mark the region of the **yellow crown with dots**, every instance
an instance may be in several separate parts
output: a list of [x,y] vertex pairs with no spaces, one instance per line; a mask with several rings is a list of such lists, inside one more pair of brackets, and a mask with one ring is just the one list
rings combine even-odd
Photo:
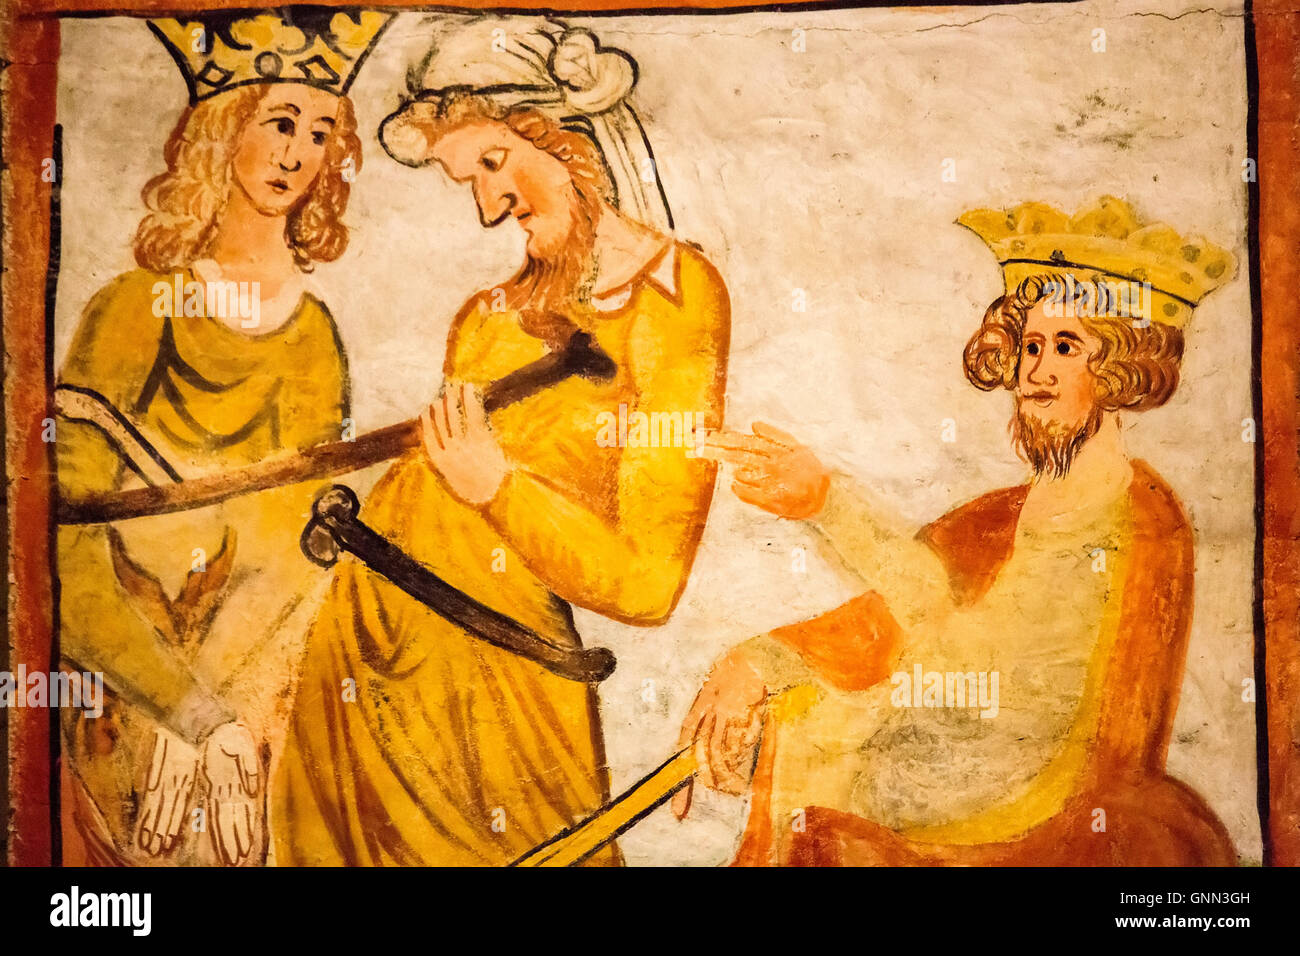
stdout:
[[276,11],[205,14],[149,21],[149,26],[175,60],[186,80],[191,105],[230,89],[253,84],[301,83],[344,96],[380,35],[393,19],[393,14],[350,8],[320,8],[298,7]]
[[1068,273],[1080,280],[1114,284],[1132,284],[1145,289],[1143,312],[1149,320],[1182,328],[1202,298],[1234,277],[1237,262],[1231,253],[1199,236],[1182,236],[1172,227],[1163,223],[1143,224],[1127,201],[1105,195],[1070,215],[1046,203],[1028,202],[1009,210],[977,209],[964,212],[956,222],[979,235],[999,260],[1007,291],[1012,293],[1027,276],[1048,273]]

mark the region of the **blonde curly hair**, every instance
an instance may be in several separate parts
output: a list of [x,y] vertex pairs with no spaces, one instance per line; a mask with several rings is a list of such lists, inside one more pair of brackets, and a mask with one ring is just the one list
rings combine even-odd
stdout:
[[[234,89],[185,109],[168,139],[163,152],[168,170],[152,178],[141,192],[149,212],[138,226],[133,245],[136,262],[144,268],[163,273],[188,266],[207,255],[217,233],[232,183],[231,162],[239,137],[271,87],[266,83]],[[348,229],[341,221],[351,189],[343,169],[360,170],[361,146],[352,105],[348,97],[340,97],[339,114],[325,145],[325,154],[320,174],[297,206],[286,217],[285,240],[301,270],[310,271],[313,262],[336,260],[347,249]]]
[[[1089,366],[1096,377],[1099,406],[1106,411],[1154,409],[1166,403],[1177,388],[1184,348],[1183,330],[1154,321],[1140,328],[1127,319],[1082,314],[1079,322],[1101,342],[1097,355],[1090,357]],[[1070,288],[1085,296],[1090,288],[1102,293],[1105,287],[1087,283],[1069,283],[1061,273],[1048,273],[1026,277],[1013,292],[997,298],[987,309],[980,326],[964,348],[964,370],[969,381],[984,391],[1001,388],[1014,391],[1018,386],[1022,338],[1029,311],[1042,299],[1061,303]]]

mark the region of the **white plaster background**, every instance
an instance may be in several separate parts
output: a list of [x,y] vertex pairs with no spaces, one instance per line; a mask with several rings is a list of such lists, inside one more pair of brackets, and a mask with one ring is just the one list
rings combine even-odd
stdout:
[[[1250,308],[1246,268],[1246,103],[1242,8],[1236,3],[1194,11],[1176,0],[1069,5],[576,19],[636,57],[642,70],[635,102],[653,143],[681,236],[699,242],[728,279],[734,315],[727,418],[737,428],[759,418],[782,425],[870,483],[918,524],[986,490],[1019,482],[1023,474],[1006,441],[1009,397],[975,392],[961,374],[960,350],[1001,282],[994,260],[976,237],[952,223],[965,208],[1042,200],[1069,208],[1104,192],[1129,198],[1142,214],[1209,237],[1235,252],[1243,267],[1194,314],[1181,388],[1167,407],[1131,421],[1129,449],[1153,464],[1182,496],[1197,531],[1197,573],[1193,633],[1169,768],[1210,800],[1247,860],[1259,860],[1253,705],[1241,702],[1243,680],[1251,675],[1252,446],[1239,437],[1250,408]],[[358,426],[367,428],[412,416],[437,385],[448,321],[466,296],[512,273],[523,247],[517,227],[481,230],[469,196],[435,172],[400,168],[380,151],[373,130],[398,99],[407,53],[421,47],[418,15],[403,15],[383,39],[353,89],[367,156],[347,215],[353,241],[341,261],[318,268],[315,280],[339,323],[350,358]],[[605,730],[616,790],[669,754],[680,722],[712,658],[739,639],[825,610],[851,595],[800,526],[761,515],[720,488],[689,587],[671,623],[656,629],[630,629],[579,611],[584,638],[616,649],[621,664],[601,692]],[[112,18],[64,21],[58,116],[64,127],[63,243],[56,331],[59,358],[93,290],[133,265],[128,242],[143,212],[139,189],[162,168],[161,146],[185,103],[184,85],[170,60],[140,21]],[[705,794],[684,825],[661,809],[622,838],[628,861],[644,864],[719,864],[731,858],[745,815],[742,800]],[[809,547],[807,573],[792,573],[792,550]],[[792,289],[807,291],[807,312],[791,311]],[[958,423],[955,444],[939,440],[946,417]],[[1106,30],[1107,52],[1091,51],[1095,28]],[[945,158],[956,161],[956,182],[940,180]],[[805,30],[806,53],[790,49],[794,29]],[[655,682],[655,704],[642,700],[646,680]]]

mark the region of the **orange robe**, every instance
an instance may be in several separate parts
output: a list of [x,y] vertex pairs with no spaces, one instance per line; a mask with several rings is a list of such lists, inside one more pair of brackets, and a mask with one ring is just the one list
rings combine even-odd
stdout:
[[[959,845],[918,841],[857,815],[819,807],[805,807],[804,827],[787,835],[772,832],[773,768],[782,733],[775,707],[767,719],[754,778],[751,814],[735,865],[1234,865],[1237,856],[1225,828],[1204,801],[1188,787],[1165,774],[1165,761],[1180,690],[1191,619],[1194,559],[1191,528],[1174,493],[1148,465],[1136,460],[1129,495],[1132,541],[1115,632],[1100,666],[1100,704],[1084,770],[1073,794],[1059,813],[1013,839],[992,843]],[[842,690],[860,690],[886,679],[903,634],[879,595],[869,592],[818,618],[774,631],[772,636],[794,650],[827,682]],[[920,531],[920,537],[939,557],[948,572],[955,602],[969,606],[987,592],[1011,554],[1019,514],[1028,489],[1024,486],[991,492],[951,512]],[[1097,808],[1105,811],[1105,831],[1094,830]]]

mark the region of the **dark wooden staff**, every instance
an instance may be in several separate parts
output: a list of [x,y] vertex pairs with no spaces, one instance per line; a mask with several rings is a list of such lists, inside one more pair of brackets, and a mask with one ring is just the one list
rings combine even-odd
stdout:
[[[421,423],[417,418],[372,431],[354,440],[322,444],[287,457],[197,479],[59,501],[58,520],[60,524],[92,524],[175,512],[208,506],[236,496],[308,480],[330,477],[359,469],[395,457],[421,443]],[[601,381],[613,378],[617,370],[614,361],[593,342],[588,332],[575,332],[564,346],[488,385],[484,394],[484,408],[489,412],[503,408],[575,376]]]
[[447,582],[358,519],[360,504],[354,491],[345,485],[335,485],[318,496],[300,540],[303,553],[313,562],[327,569],[333,566],[343,550],[351,554],[413,598],[481,640],[532,661],[563,678],[586,683],[602,681],[614,671],[616,660],[610,649],[559,646],[511,618],[492,609]]

